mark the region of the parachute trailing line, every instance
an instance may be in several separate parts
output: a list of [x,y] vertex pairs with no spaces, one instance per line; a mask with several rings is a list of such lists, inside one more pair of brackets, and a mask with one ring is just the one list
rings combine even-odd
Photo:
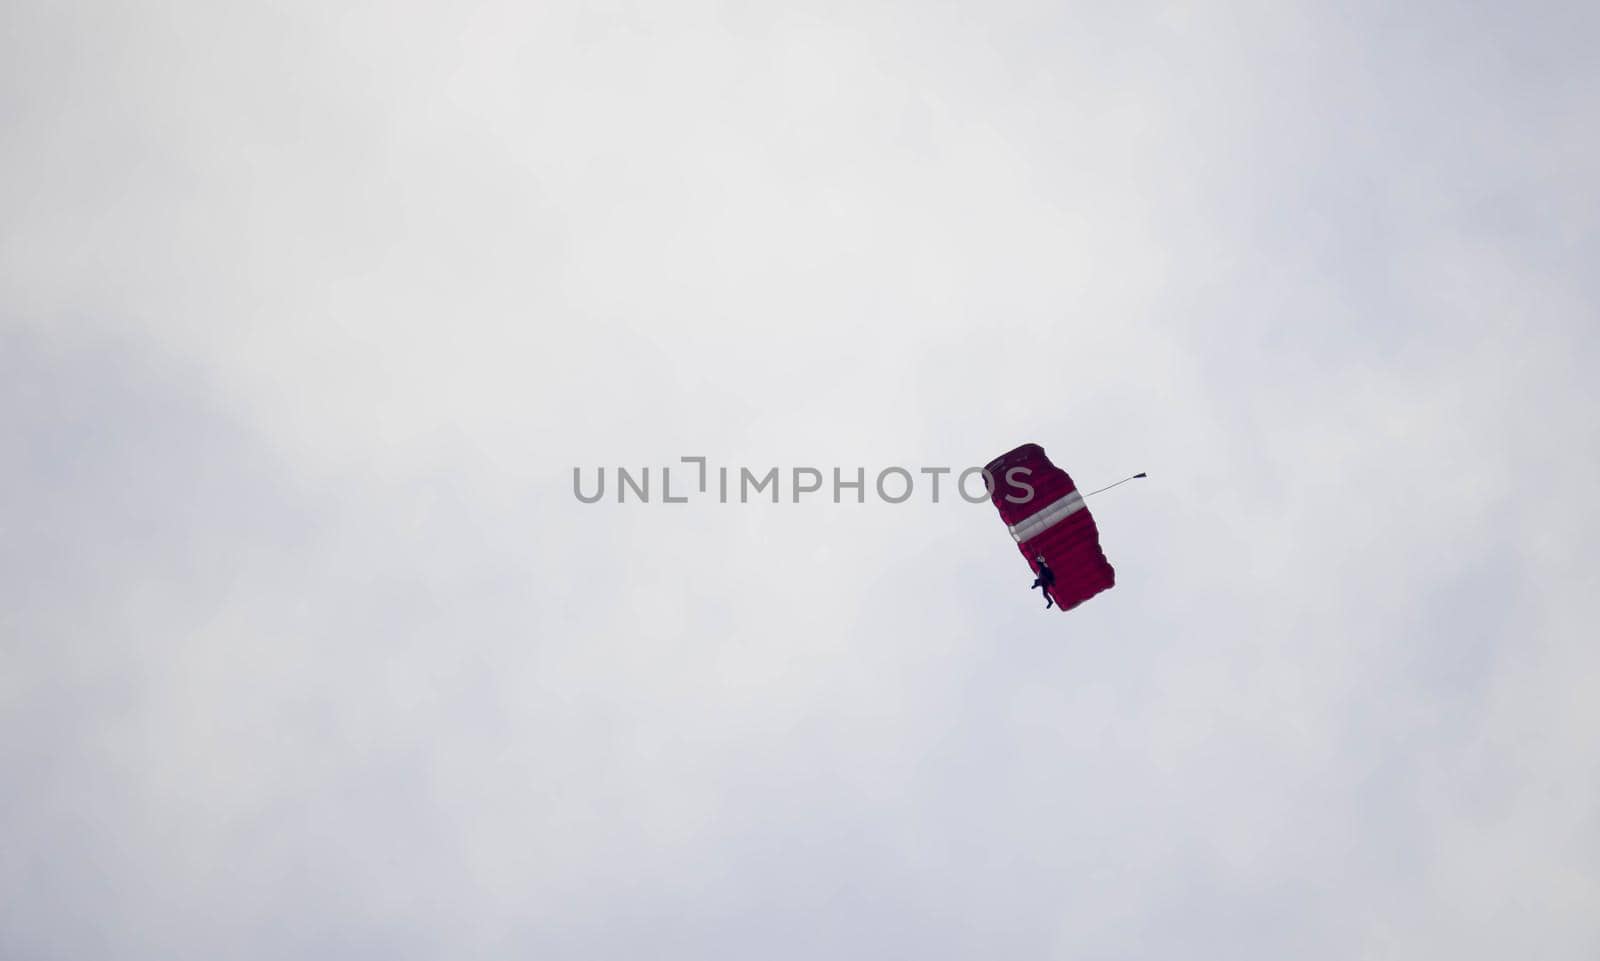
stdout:
[[1082,496],[1086,497],[1091,496],[1111,489],[1134,479],[1142,479],[1147,477],[1147,473],[1141,472],[1091,492]]

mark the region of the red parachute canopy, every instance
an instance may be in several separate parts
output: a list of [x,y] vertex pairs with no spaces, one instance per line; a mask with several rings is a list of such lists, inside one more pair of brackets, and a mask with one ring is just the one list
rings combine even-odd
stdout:
[[1041,447],[1030,442],[991,461],[986,468],[992,483],[991,499],[1035,574],[1039,571],[1035,557],[1042,555],[1056,578],[1050,593],[1061,610],[1069,610],[1115,584],[1115,573],[1101,549],[1096,525],[1069,475],[1051,463]]

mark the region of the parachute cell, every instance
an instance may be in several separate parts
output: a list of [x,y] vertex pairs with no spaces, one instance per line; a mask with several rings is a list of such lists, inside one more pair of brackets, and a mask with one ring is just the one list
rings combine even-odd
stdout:
[[1084,500],[1069,476],[1049,460],[1041,446],[1030,442],[994,459],[986,468],[992,481],[991,499],[1033,572],[1038,573],[1037,557],[1041,555],[1056,577],[1050,592],[1060,610],[1069,610],[1115,584],[1115,573],[1100,547],[1098,530]]

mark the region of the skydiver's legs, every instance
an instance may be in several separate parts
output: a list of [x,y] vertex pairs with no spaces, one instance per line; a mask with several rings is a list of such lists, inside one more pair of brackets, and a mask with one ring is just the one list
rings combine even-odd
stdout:
[[1046,610],[1053,606],[1053,600],[1049,592],[1049,584],[1045,583],[1040,578],[1036,578],[1031,588],[1039,588],[1046,600]]

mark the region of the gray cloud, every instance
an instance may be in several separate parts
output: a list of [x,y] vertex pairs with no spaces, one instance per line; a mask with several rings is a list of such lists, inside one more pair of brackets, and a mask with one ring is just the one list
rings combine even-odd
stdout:
[[[458,7],[20,6],[6,15],[0,249],[0,482],[4,491],[0,653],[0,953],[8,957],[1346,957],[1590,957],[1600,943],[1593,635],[1600,444],[1595,433],[1595,13],[1573,4],[1503,12],[1444,6],[1070,9],[1040,5],[743,8],[692,3]],[[1043,616],[992,509],[964,504],[579,505],[571,467],[659,465],[698,453],[728,465],[966,465],[1035,439],[1086,485],[1146,468],[1152,480],[1096,500],[1119,587],[1066,617]]]

